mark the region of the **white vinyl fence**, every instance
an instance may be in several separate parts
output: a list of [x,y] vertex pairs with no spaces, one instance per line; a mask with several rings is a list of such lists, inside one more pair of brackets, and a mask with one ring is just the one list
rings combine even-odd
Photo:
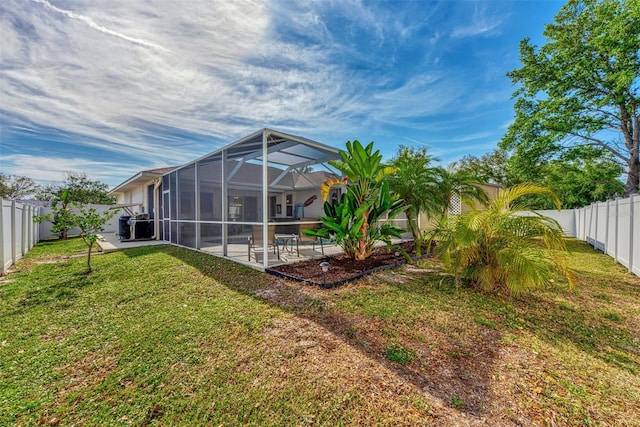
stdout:
[[0,198],[0,275],[4,274],[8,268],[25,255],[40,239],[39,228],[38,224],[34,222],[34,216],[40,214],[40,207],[22,203],[15,202],[17,201]]
[[618,262],[628,268],[628,271],[640,276],[640,195],[633,195],[628,198],[621,198],[604,202],[595,203],[579,209],[558,211],[547,210],[538,212],[546,216],[556,219],[563,227],[567,236],[578,238],[589,243],[595,248],[612,257]]
[[[118,230],[118,225],[119,217],[121,213],[119,209],[116,213],[104,227],[104,231],[99,234],[116,233]],[[43,221],[40,225],[39,231],[40,233],[40,239],[47,239],[57,237],[57,234],[51,232],[52,223],[49,221]],[[97,212],[101,214],[110,208],[110,205],[95,205],[91,204],[86,206],[96,208]],[[43,207],[40,215],[45,215],[51,212],[52,208],[50,207]],[[76,228],[68,231],[68,235],[71,236],[79,234],[80,230]]]

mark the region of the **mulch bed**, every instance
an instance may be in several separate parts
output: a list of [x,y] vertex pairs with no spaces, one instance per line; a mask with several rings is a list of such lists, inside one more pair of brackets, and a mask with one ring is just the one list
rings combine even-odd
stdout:
[[[350,259],[343,255],[327,256],[322,258],[281,265],[266,269],[268,273],[294,280],[311,283],[326,288],[331,288],[374,272],[379,270],[392,268],[407,262],[401,252],[396,256],[396,250],[389,250],[385,247],[376,249],[367,260],[357,261]],[[411,256],[415,258],[415,246],[413,241],[408,241],[395,246],[400,247]],[[331,265],[325,276],[320,266],[321,262],[327,262]]]

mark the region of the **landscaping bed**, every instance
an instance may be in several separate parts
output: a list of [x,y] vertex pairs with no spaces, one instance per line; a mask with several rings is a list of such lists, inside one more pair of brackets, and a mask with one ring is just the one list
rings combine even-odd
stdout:
[[[415,259],[415,245],[413,241],[396,244],[393,249],[378,248],[364,261],[355,261],[343,255],[326,256],[319,259],[312,259],[289,264],[285,264],[266,269],[268,273],[278,276],[298,281],[305,282],[327,288],[331,288],[372,273],[378,271],[395,267],[406,263],[406,259],[403,255],[402,251]],[[328,272],[324,273],[319,265],[324,262],[329,262]]]

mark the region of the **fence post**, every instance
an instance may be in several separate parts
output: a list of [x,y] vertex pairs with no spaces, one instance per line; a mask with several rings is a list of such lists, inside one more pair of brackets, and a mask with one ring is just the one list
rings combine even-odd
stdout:
[[[589,241],[589,237],[591,234],[591,228],[593,225],[593,204],[592,202],[589,206],[589,229],[587,232],[587,242]],[[594,238],[593,249],[597,248],[596,247],[595,240]]]
[[[593,233],[594,234],[593,239],[593,249],[598,249],[598,220],[600,212],[598,208],[598,202],[596,202],[596,228]],[[593,222],[593,214],[591,217],[591,222]]]
[[15,200],[12,200],[11,209],[11,264],[15,263],[17,255],[16,250],[17,243],[16,242],[16,204]]
[[28,205],[28,211],[27,215],[28,219],[27,238],[28,250],[31,250],[33,246],[32,243],[33,226],[32,228],[33,220],[33,209],[31,205]]
[[584,216],[585,208],[583,207],[578,210],[578,218],[579,218],[577,226],[577,237],[582,240],[586,240],[584,238],[584,234],[583,232],[584,228],[583,223],[584,225]]
[[28,228],[27,224],[28,218],[28,206],[24,204],[22,206],[22,226],[20,231],[22,244],[21,251],[21,256],[24,256],[28,251],[27,246],[28,248]]
[[585,242],[588,241],[587,232],[587,210],[588,206],[585,206],[584,209],[583,231],[583,239]]
[[616,202],[615,206],[616,206],[615,228],[615,243],[614,258],[616,262],[619,262],[618,258],[619,250],[619,201],[620,197],[616,197]]
[[610,202],[608,199],[606,202],[605,224],[605,238],[604,253],[605,255],[608,253],[609,243],[608,245],[609,237],[609,230],[610,208]]
[[4,245],[5,231],[3,225],[4,225],[3,216],[4,207],[3,206],[3,199],[4,198],[0,197],[0,275],[1,277],[4,273],[5,258],[4,251]]
[[629,262],[628,271],[633,274],[633,259],[634,255],[633,251],[634,247],[634,206],[636,194],[632,194],[629,199],[630,203],[630,227],[629,250]]
[[[35,236],[34,245],[40,241],[40,223],[35,221],[34,226]],[[42,207],[37,206],[39,207],[35,207],[35,215],[39,216],[40,215],[42,214]]]

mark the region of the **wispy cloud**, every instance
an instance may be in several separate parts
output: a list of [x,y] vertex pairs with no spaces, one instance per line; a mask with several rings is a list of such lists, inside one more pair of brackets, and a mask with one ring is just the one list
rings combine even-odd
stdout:
[[11,175],[27,176],[39,182],[43,182],[50,183],[63,181],[65,176],[69,172],[82,172],[86,173],[93,179],[114,185],[119,182],[116,178],[115,182],[113,177],[118,176],[128,176],[133,174],[131,170],[131,164],[115,160],[111,162],[107,161],[101,162],[86,158],[45,156],[21,155],[10,155],[3,158],[9,166],[2,172]]
[[[133,159],[155,165],[188,161],[265,125],[329,142],[343,143],[351,135],[392,135],[397,127],[411,128],[414,134],[441,129],[467,128],[477,109],[496,101],[478,81],[482,76],[469,76],[450,66],[449,53],[460,49],[471,37],[499,32],[501,18],[481,3],[456,2],[406,3],[401,9],[382,3],[363,3],[359,1],[296,2],[251,0],[239,1],[133,2],[126,0],[57,3],[51,0],[3,0],[0,4],[2,59],[0,66],[0,124],[15,144],[53,130],[52,143],[64,142],[77,152],[67,155],[105,175],[122,171],[115,159]],[[30,157],[2,156],[1,168],[26,168],[26,161],[40,161],[33,151]],[[115,161],[88,163],[87,150],[112,152]],[[453,119],[443,113],[464,112],[467,118]]]
[[64,15],[70,18],[79,20],[85,23],[90,27],[96,30],[142,46],[157,49],[164,51],[168,51],[164,47],[144,40],[128,36],[124,34],[117,32],[98,24],[92,19],[86,16],[81,15],[68,10],[65,10],[54,6],[45,0],[31,0],[35,2],[43,4],[47,9]]
[[465,5],[473,6],[473,11],[472,15],[465,19],[454,28],[451,34],[451,38],[461,38],[482,35],[491,35],[496,33],[499,29],[502,22],[502,17],[492,14],[496,12],[489,12],[483,2],[464,2]]

